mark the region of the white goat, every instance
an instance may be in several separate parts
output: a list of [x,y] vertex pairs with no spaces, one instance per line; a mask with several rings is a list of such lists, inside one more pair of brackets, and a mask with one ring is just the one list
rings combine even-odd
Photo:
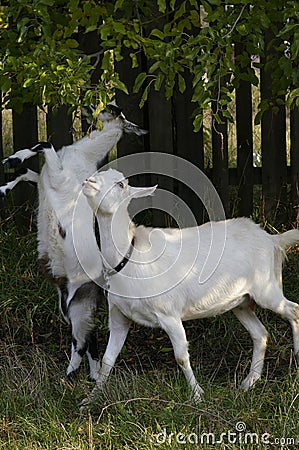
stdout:
[[[0,188],[0,192],[4,195],[20,181],[30,181],[38,183],[39,202],[37,224],[38,251],[40,264],[47,278],[57,286],[59,296],[61,313],[66,321],[72,325],[72,350],[71,359],[65,375],[70,378],[74,371],[78,369],[83,355],[87,352],[90,368],[90,376],[94,378],[98,370],[98,362],[99,358],[95,333],[95,324],[94,317],[97,307],[102,299],[102,289],[92,281],[92,268],[86,273],[90,260],[97,264],[97,275],[101,268],[102,262],[93,232],[93,214],[84,197],[79,198],[77,203],[77,196],[81,189],[82,180],[99,168],[109,151],[116,145],[124,132],[133,133],[140,135],[146,132],[127,120],[116,105],[108,105],[106,110],[100,113],[100,118],[104,125],[102,131],[95,131],[72,145],[66,146],[56,152],[51,144],[45,143],[38,144],[32,148],[21,150],[4,160],[5,167],[14,167],[38,153],[44,153],[45,161],[40,175],[27,169],[21,169],[16,178]],[[73,243],[73,229],[80,230],[82,246],[87,260],[79,261]],[[81,220],[73,224],[73,214],[75,207],[81,211]]]
[[[253,311],[253,303],[276,312],[291,323],[293,334],[295,356],[299,359],[299,305],[288,300],[283,296],[281,280],[282,263],[286,248],[299,241],[299,230],[293,230],[274,236],[267,233],[249,219],[241,218],[208,223],[198,227],[179,229],[148,228],[134,225],[128,214],[127,208],[131,199],[152,195],[157,187],[137,188],[129,186],[123,174],[112,169],[85,180],[83,190],[92,209],[96,213],[100,231],[101,247],[104,263],[108,267],[115,267],[126,254],[124,268],[118,274],[108,269],[110,290],[108,296],[110,337],[93,394],[103,386],[125,341],[131,321],[151,327],[159,327],[166,331],[172,343],[175,357],[185,376],[195,398],[199,401],[203,391],[197,382],[190,365],[186,336],[182,321],[215,316],[231,310],[250,333],[253,343],[253,356],[249,373],[240,386],[244,389],[249,389],[261,377],[267,340],[267,331]],[[215,259],[215,254],[219,256],[219,246],[223,246],[222,257]]]

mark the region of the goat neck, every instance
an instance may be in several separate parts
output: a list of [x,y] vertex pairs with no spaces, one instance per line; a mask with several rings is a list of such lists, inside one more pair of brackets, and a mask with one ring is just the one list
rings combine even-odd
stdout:
[[86,163],[84,166],[87,164],[89,172],[85,171],[84,176],[90,175],[95,168],[97,163],[100,163],[119,141],[123,133],[123,131],[119,123],[115,119],[114,121],[106,122],[103,127],[102,131],[94,130],[90,135],[85,137],[80,141],[80,145],[75,145],[80,153],[80,163],[83,164],[81,158],[85,159]]
[[135,225],[132,221],[125,207],[121,210],[114,214],[109,214],[105,215],[101,214],[97,214],[97,219],[100,233],[101,251],[104,261],[104,265],[109,268],[114,268],[122,261],[130,248],[135,232]]

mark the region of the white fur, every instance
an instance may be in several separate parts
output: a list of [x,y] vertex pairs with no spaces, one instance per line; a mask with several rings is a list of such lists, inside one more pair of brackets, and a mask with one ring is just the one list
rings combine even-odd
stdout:
[[[284,297],[281,287],[281,264],[287,247],[299,241],[299,230],[292,230],[273,237],[249,219],[242,218],[210,223],[197,227],[179,230],[175,229],[148,228],[134,225],[129,216],[127,208],[131,199],[153,194],[155,188],[131,188],[121,173],[111,169],[97,174],[85,182],[83,191],[92,209],[96,212],[99,225],[102,251],[105,264],[112,267],[118,264],[127,251],[134,235],[134,249],[129,261],[120,273],[110,277],[109,308],[110,337],[97,380],[97,388],[101,388],[106,380],[126,338],[132,320],[147,326],[160,327],[169,335],[177,362],[182,369],[195,398],[200,399],[203,390],[197,383],[189,362],[188,345],[182,321],[187,320],[215,316],[231,310],[249,332],[253,341],[253,356],[249,373],[240,387],[248,390],[261,377],[267,340],[267,331],[252,309],[253,300],[260,306],[271,310],[289,320],[293,331],[295,356],[299,357],[299,305],[289,301]],[[224,250],[219,253],[219,246]]]

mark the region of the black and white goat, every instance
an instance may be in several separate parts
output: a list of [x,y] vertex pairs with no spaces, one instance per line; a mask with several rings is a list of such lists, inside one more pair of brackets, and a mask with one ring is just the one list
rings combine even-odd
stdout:
[[[124,343],[132,321],[151,327],[160,327],[167,333],[172,343],[176,360],[183,372],[195,398],[199,401],[203,392],[194,375],[189,360],[188,345],[182,321],[215,316],[231,310],[251,335],[253,343],[253,355],[249,373],[240,386],[244,389],[250,389],[261,376],[267,342],[267,331],[252,309],[254,301],[261,307],[270,309],[289,321],[292,326],[295,356],[299,361],[299,305],[286,299],[282,291],[282,263],[287,248],[299,242],[299,230],[291,230],[279,235],[270,235],[249,219],[241,218],[208,223],[198,227],[179,229],[149,228],[135,225],[129,216],[127,209],[131,199],[152,195],[157,187],[139,188],[131,187],[121,172],[110,170],[98,173],[85,181],[83,191],[98,219],[103,260],[109,275],[109,293],[108,297],[110,337],[97,378],[97,386],[94,391],[102,388]],[[120,264],[122,255],[126,255],[124,268],[118,273],[110,269]]]
[[[11,168],[40,153],[44,153],[45,161],[40,174],[34,172],[28,169],[22,169],[17,174],[16,178],[0,188],[0,194],[5,195],[20,181],[37,182],[39,199],[38,203],[37,230],[39,263],[46,277],[57,287],[61,312],[64,318],[72,326],[72,347],[71,358],[66,373],[68,378],[79,368],[83,355],[87,354],[89,361],[91,379],[97,375],[99,358],[95,333],[95,323],[94,316],[102,297],[102,289],[92,281],[96,277],[93,273],[93,263],[97,265],[97,276],[101,268],[102,261],[93,232],[93,214],[83,196],[77,199],[81,188],[82,180],[99,168],[108,153],[117,143],[124,133],[146,134],[146,132],[138,126],[126,120],[119,107],[109,104],[105,110],[101,112],[99,117],[103,123],[102,131],[95,130],[89,135],[71,145],[63,147],[57,152],[50,143],[40,143],[30,149],[21,150],[4,160],[5,167]],[[79,230],[82,236],[81,242],[84,249],[85,260],[79,262],[73,242],[73,229]],[[81,222],[73,223],[74,208],[80,209]]]

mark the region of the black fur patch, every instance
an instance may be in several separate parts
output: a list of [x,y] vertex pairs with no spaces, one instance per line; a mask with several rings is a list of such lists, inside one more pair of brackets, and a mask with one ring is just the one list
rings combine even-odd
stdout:
[[88,350],[90,355],[93,360],[97,360],[98,362],[99,358],[98,344],[97,340],[96,335],[93,331],[89,336],[88,341]]
[[77,349],[77,353],[80,354],[78,355],[82,357],[86,354],[87,346],[87,342],[85,342],[84,346],[78,350]]
[[52,146],[52,144],[48,142],[39,142],[39,143],[32,147],[30,150],[37,153],[41,153],[46,149],[50,149]]
[[72,334],[72,343],[75,350],[76,352],[77,348],[77,340]]
[[4,191],[1,190],[0,193],[0,197],[5,197],[10,190],[9,188]]
[[4,164],[4,167],[9,169],[12,168],[16,168],[20,163],[21,165],[21,159],[17,157],[10,157],[9,160],[8,158]]
[[78,349],[78,344],[77,340],[73,335],[72,338],[72,343],[76,352],[82,357],[84,356],[87,350],[88,350],[93,360],[99,360],[99,356],[98,345],[95,332],[94,331],[85,336],[85,342],[83,346],[83,347]]
[[20,176],[25,175],[28,171],[28,169],[26,168],[20,168],[19,170],[15,172],[15,177],[14,179]]
[[100,240],[100,235],[99,228],[97,220],[97,219],[94,215],[94,231],[97,244],[99,249],[101,249]]
[[61,294],[60,299],[60,308],[63,314],[63,316],[68,317],[68,313],[67,300],[68,294],[67,281],[58,286],[58,288]]
[[102,168],[105,163],[106,159],[106,155],[105,157],[98,160],[97,159],[96,165],[96,169],[99,170]]
[[60,223],[59,221],[58,225],[58,229],[59,233],[63,240],[64,238],[65,240],[66,235],[66,231],[65,230]]
[[109,104],[106,106],[106,110],[115,117],[119,117],[122,111],[121,108],[114,104]]

